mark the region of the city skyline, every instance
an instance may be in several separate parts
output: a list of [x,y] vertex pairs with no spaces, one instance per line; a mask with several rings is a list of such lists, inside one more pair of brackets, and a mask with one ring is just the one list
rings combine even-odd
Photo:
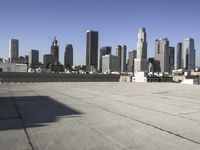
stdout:
[[[11,38],[19,39],[19,56],[23,55],[27,55],[30,49],[36,49],[40,51],[40,61],[42,61],[42,55],[49,53],[51,41],[47,38],[56,35],[59,42],[60,61],[63,64],[65,45],[68,43],[72,44],[74,48],[74,65],[85,64],[85,52],[85,32],[88,30],[97,30],[99,33],[99,48],[108,45],[115,49],[115,46],[119,44],[127,45],[127,52],[136,48],[138,27],[144,26],[148,35],[147,41],[148,45],[147,56],[151,58],[154,54],[154,43],[155,39],[163,38],[167,37],[170,42],[170,46],[176,47],[177,43],[186,38],[192,38],[195,40],[196,58],[198,67],[200,63],[199,56],[200,41],[199,30],[200,23],[195,20],[199,17],[199,11],[198,7],[199,2],[195,0],[183,2],[179,0],[174,1],[170,0],[164,6],[158,0],[154,0],[150,2],[146,1],[126,1],[126,3],[121,1],[115,1],[114,4],[112,0],[108,1],[95,1],[87,0],[83,2],[76,0],[75,2],[71,1],[62,1],[56,2],[56,0],[28,2],[22,0],[18,2],[9,3],[9,1],[3,1],[1,5],[1,19],[3,17],[0,40],[0,45],[1,57],[8,58],[8,40]],[[56,12],[50,10],[55,7]],[[97,6],[103,9],[96,10]],[[118,12],[119,7],[123,8]],[[88,9],[88,11],[83,11],[84,9]],[[186,9],[191,11],[182,11]],[[71,6],[66,8],[63,6]],[[76,11],[72,11],[74,7]],[[121,22],[117,22],[120,18]],[[111,54],[115,54],[114,50]],[[34,10],[38,7],[37,11]],[[16,16],[13,19],[12,16]],[[140,9],[144,11],[139,11]]]

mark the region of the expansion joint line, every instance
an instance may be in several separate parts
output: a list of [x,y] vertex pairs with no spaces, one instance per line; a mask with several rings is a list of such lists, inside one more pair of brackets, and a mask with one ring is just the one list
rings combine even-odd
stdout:
[[103,107],[96,105],[92,103],[83,101],[72,96],[61,92],[60,91],[56,91],[52,89],[52,91],[54,91],[63,95],[68,96],[75,99],[75,100],[88,104],[92,106],[103,110],[113,114],[118,115],[125,118],[138,122],[145,125],[153,128],[164,132],[175,136],[189,141],[200,145],[200,142],[187,137],[181,135],[172,131],[170,131],[168,130],[157,126],[144,121],[142,121],[132,117],[130,117],[126,115],[112,111],[109,110]]
[[10,89],[8,84],[7,83],[8,90],[11,96],[11,99],[14,104],[15,107],[20,120],[21,120],[21,121],[23,128],[23,129],[25,133],[29,144],[32,150],[36,150],[35,149],[32,143],[29,135],[26,127],[22,116],[16,101],[13,96],[12,91]]
[[178,137],[189,141],[200,145],[200,142],[194,140],[189,138],[173,132],[157,126],[143,121],[130,117],[127,116],[119,113],[114,112],[100,106],[92,104],[93,103],[86,102],[89,104],[95,107],[102,109],[106,111],[114,114],[117,115],[124,117],[128,119],[133,120],[135,121],[151,127],[167,133]]
[[[88,104],[92,106],[103,110],[113,114],[118,115],[125,118],[132,120],[133,120],[140,123],[145,125],[156,129],[167,133],[183,139],[187,140],[196,144],[199,144],[200,146],[200,142],[189,138],[173,132],[157,126],[143,121],[130,117],[127,116],[120,113],[114,112],[107,109],[103,107],[93,104],[89,102],[83,102],[83,101],[76,98],[72,96],[68,95],[66,96],[69,96],[77,100],[78,101],[80,101],[84,103]],[[64,95],[67,95],[63,93],[61,93]]]

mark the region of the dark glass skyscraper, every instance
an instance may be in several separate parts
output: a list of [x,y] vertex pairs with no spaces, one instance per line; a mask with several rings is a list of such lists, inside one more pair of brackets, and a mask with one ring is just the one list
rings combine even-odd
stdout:
[[13,61],[13,59],[18,59],[19,55],[19,40],[17,39],[10,39],[9,42],[9,57],[11,64]]
[[64,60],[64,64],[66,68],[71,68],[73,65],[73,46],[71,44],[67,44],[65,49]]
[[91,66],[95,68],[97,68],[98,60],[98,33],[97,31],[93,31],[89,30],[90,31],[87,31],[86,47],[86,66],[90,66],[91,68]]
[[169,47],[169,71],[171,74],[173,69],[174,71],[174,66],[175,52],[175,48],[173,47]]
[[121,72],[125,72],[126,70],[126,55],[127,51],[126,53],[127,49],[127,46],[125,45],[117,45],[116,48],[116,55],[119,57],[120,61],[120,66]]
[[177,64],[176,62],[177,66],[177,69],[181,69],[182,67],[182,43],[181,42],[177,44]]
[[37,50],[30,50],[29,55],[29,66],[32,67],[36,67],[34,66],[38,65],[39,61],[39,51]]
[[107,54],[111,54],[111,47],[107,46],[103,47],[101,47],[100,50],[100,55],[99,60],[100,58],[99,65],[99,70],[102,71],[102,57]]
[[59,62],[59,51],[58,40],[57,42],[56,38],[55,36],[51,46],[51,55],[52,55],[56,57],[56,61]]

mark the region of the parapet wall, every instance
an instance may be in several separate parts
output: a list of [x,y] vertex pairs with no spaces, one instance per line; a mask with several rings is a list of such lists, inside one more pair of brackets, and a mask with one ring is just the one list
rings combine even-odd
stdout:
[[119,82],[120,75],[112,74],[107,75],[103,74],[60,74],[54,73],[56,74],[48,73],[25,73],[19,72],[15,73],[9,72],[3,72],[1,73],[0,74],[0,82],[39,82]]

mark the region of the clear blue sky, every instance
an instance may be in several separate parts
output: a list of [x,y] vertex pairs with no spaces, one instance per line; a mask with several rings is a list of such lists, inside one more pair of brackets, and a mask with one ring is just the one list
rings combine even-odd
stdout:
[[60,59],[63,63],[64,51],[65,45],[70,43],[73,44],[74,50],[74,57],[75,65],[80,64],[85,64],[86,30],[90,29],[99,31],[99,47],[107,45],[112,46],[112,53],[115,54],[115,45],[120,44],[126,44],[129,50],[136,49],[137,35],[139,27],[143,26],[146,27],[148,44],[148,57],[153,56],[154,52],[154,40],[158,38],[167,37],[169,40],[171,46],[176,46],[176,44],[184,38],[191,37],[195,39],[195,46],[197,51],[196,55],[197,61],[197,65],[200,65],[200,13],[200,0],[1,0],[0,7],[0,57],[8,58],[8,38],[16,38],[20,40],[20,55],[28,54],[29,49],[38,49],[40,52],[40,59],[42,62],[42,55],[50,52],[50,47],[51,43],[48,37],[53,37],[54,35],[58,35],[58,43],[60,47]]

